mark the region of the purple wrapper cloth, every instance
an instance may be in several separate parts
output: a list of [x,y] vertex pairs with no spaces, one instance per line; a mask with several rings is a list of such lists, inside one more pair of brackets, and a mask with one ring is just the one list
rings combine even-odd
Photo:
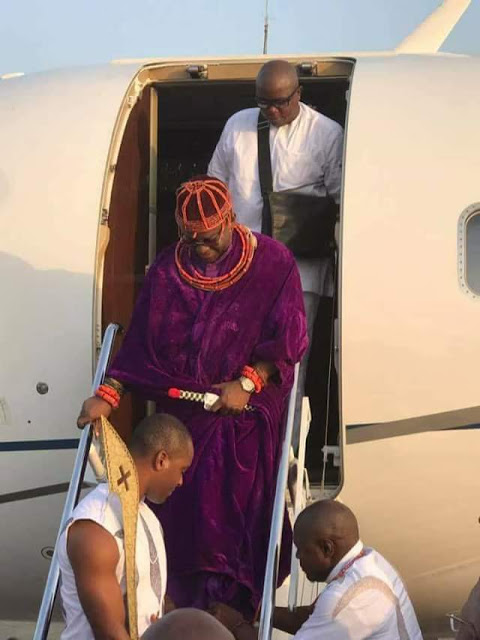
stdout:
[[[294,364],[300,360],[307,346],[306,324],[299,276],[292,254],[272,239],[257,234],[258,246],[250,269],[240,281],[223,291],[206,292],[190,287],[180,277],[175,265],[173,246],[162,252],[150,269],[136,305],[129,330],[108,374],[143,396],[157,402],[157,410],[175,415],[189,427],[195,447],[194,460],[182,486],[160,507],[153,506],[164,528],[169,570],[169,593],[185,606],[201,602],[206,608],[212,599],[232,603],[250,618],[258,605],[262,592],[271,517],[287,399],[293,380]],[[237,416],[223,416],[206,412],[198,404],[166,398],[164,392],[171,387],[202,392],[211,390],[214,384],[238,378],[243,367],[257,361],[273,362],[279,370],[278,380],[250,399],[256,410]],[[230,270],[242,250],[235,234],[233,246],[218,266],[220,274]],[[281,558],[280,578],[284,579],[288,572],[291,533],[287,525],[284,532],[285,552]]]

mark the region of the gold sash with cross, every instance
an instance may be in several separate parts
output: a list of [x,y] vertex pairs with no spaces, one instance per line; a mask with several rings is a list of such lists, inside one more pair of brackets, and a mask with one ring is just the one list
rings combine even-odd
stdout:
[[128,627],[131,640],[138,640],[138,627],[136,581],[136,539],[139,503],[139,491],[137,471],[132,458],[124,442],[107,419],[101,416],[101,439],[108,482],[110,491],[118,495],[121,503],[124,534],[125,572],[128,619]]

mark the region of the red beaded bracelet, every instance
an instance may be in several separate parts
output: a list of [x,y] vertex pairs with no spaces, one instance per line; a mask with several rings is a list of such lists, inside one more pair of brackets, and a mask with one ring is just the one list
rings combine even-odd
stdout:
[[113,401],[118,402],[120,401],[120,397],[118,393],[114,389],[109,387],[106,385],[102,384],[97,390],[99,392],[111,398],[112,398]]
[[106,385],[103,384],[96,390],[95,395],[110,404],[114,409],[118,408],[120,401],[120,396],[118,392],[114,389]]
[[113,387],[107,384],[103,383],[99,388],[101,391],[107,394],[113,398],[114,400],[119,401],[120,399],[120,395],[118,391]]
[[246,365],[242,373],[248,378],[255,384],[255,392],[258,393],[261,391],[264,385],[264,381],[256,370],[253,367]]
[[262,387],[266,386],[267,382],[263,374],[262,373],[253,367],[249,367],[259,379],[262,386]]
[[105,401],[113,407],[111,408],[117,409],[119,405],[119,403],[115,400],[108,394],[101,390],[97,390],[95,393],[96,397],[98,397]]
[[265,385],[265,383],[263,379],[256,370],[252,367],[247,365],[243,368],[242,373],[243,376],[249,379],[254,383],[255,387],[255,392],[258,393],[262,390]]

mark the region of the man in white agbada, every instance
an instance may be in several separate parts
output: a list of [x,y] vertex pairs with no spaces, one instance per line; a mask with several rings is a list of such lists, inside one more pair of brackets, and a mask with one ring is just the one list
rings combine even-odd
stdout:
[[[108,484],[100,484],[79,503],[59,541],[59,563],[61,574],[61,595],[66,625],[60,640],[131,640],[125,624],[127,618],[124,604],[125,584],[125,562],[121,505],[117,495],[109,492]],[[166,555],[162,532],[158,519],[144,501],[145,497],[156,503],[163,503],[175,489],[182,484],[183,475],[190,465],[193,457],[193,445],[188,429],[176,418],[166,414],[156,414],[146,418],[134,429],[129,449],[138,473],[140,502],[138,515],[136,552],[138,631],[141,636],[152,622],[162,615],[167,579]]]
[[[360,539],[356,518],[349,508],[338,502],[327,500],[313,503],[301,513],[295,524],[294,539],[300,564],[310,581],[327,583],[315,602],[310,607],[300,607],[292,612],[284,608],[275,608],[273,622],[276,628],[294,635],[294,640],[401,640],[421,640],[422,636],[413,607],[401,579],[393,567],[376,550],[364,546]],[[213,612],[233,633],[237,640],[256,640],[257,632],[235,612],[224,605],[216,605]]]
[[[340,197],[343,147],[343,129],[338,123],[300,102],[301,90],[295,68],[285,60],[274,60],[263,65],[256,79],[256,100],[259,107],[242,110],[230,117],[225,126],[208,167],[208,174],[216,177],[227,183],[232,196],[237,221],[257,232],[261,232],[263,201],[260,186],[258,166],[257,129],[259,110],[270,125],[269,135],[274,192],[287,190],[320,196],[330,195],[338,205]],[[326,259],[297,259],[303,290],[309,337],[311,341],[320,296],[333,297],[333,276],[331,260]],[[307,351],[300,367],[297,402],[297,418],[299,414],[304,388],[308,357]]]

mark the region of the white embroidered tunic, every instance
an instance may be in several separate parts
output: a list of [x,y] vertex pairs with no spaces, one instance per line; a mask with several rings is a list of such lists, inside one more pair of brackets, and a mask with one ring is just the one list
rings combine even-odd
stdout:
[[[318,598],[311,616],[302,626],[295,636],[295,640],[317,640],[321,638],[331,640],[423,640],[413,607],[403,583],[396,571],[380,554],[371,548],[364,547],[360,540],[342,559],[329,574],[325,588]],[[363,549],[366,554],[348,565]],[[345,575],[335,580],[335,577],[346,567]]]

